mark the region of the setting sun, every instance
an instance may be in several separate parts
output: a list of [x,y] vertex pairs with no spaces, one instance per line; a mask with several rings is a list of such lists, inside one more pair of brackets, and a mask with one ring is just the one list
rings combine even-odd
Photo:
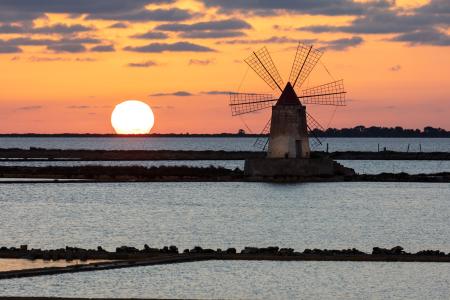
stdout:
[[111,117],[111,122],[114,129],[117,134],[146,134],[150,132],[154,124],[154,115],[152,110],[149,105],[143,102],[134,100],[129,100],[116,105]]

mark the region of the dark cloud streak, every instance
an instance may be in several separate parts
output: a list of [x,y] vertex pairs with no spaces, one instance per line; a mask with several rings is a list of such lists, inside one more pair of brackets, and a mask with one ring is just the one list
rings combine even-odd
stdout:
[[387,8],[391,7],[391,1],[385,0],[377,0],[365,2],[358,2],[350,0],[301,0],[235,0],[231,1],[227,0],[201,0],[206,7],[218,7],[222,13],[228,13],[231,11],[238,11],[245,14],[268,15],[276,15],[288,13],[335,16],[346,15],[362,15],[375,8]]
[[157,30],[166,31],[180,32],[199,31],[226,31],[233,30],[250,29],[253,27],[245,21],[238,19],[229,19],[227,20],[214,21],[204,22],[200,22],[192,24],[175,23],[165,24],[160,25],[154,28]]
[[166,33],[157,31],[149,31],[149,32],[141,34],[139,34],[131,36],[132,38],[141,39],[155,39],[160,40],[169,38],[168,37],[168,35]]
[[397,34],[390,41],[404,42],[410,45],[420,45],[449,46],[450,35],[441,29],[450,27],[450,1],[446,0],[432,0],[429,3],[415,9],[411,10],[406,14],[404,10],[398,9],[381,9],[375,10],[368,14],[357,18],[348,25],[341,26],[319,25],[308,26],[300,28],[298,30],[317,33],[334,32],[339,32],[357,34]]
[[16,0],[2,0],[0,3],[0,19],[4,22],[29,21],[43,16],[47,13],[57,13],[75,15],[87,15],[88,19],[122,20],[133,21],[148,21],[152,20],[159,21],[178,21],[190,19],[193,15],[189,11],[176,8],[170,9],[163,9],[147,10],[146,6],[150,4],[172,4],[175,0],[77,0]]
[[30,105],[32,106],[27,106],[19,107],[15,110],[24,111],[34,111],[39,110],[43,108],[43,106],[39,105]]
[[156,62],[152,61],[144,61],[146,62],[130,63],[127,65],[128,67],[141,68],[147,68],[160,65]]
[[130,46],[125,48],[125,50],[134,52],[149,53],[175,52],[215,52],[215,50],[207,47],[195,44],[188,42],[177,42],[172,44],[168,43],[152,43],[144,46],[132,47]]
[[115,50],[114,46],[112,45],[97,45],[99,46],[95,46],[90,49],[91,52],[114,52]]
[[168,93],[160,93],[152,94],[149,96],[158,97],[172,96],[181,97],[186,97],[193,96],[195,95],[191,93],[186,91],[176,91],[178,92]]

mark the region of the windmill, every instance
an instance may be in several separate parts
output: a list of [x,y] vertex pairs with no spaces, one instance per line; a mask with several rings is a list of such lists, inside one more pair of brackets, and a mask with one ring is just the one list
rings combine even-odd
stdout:
[[268,149],[267,158],[310,158],[310,137],[312,146],[323,144],[314,134],[314,129],[325,130],[306,110],[306,105],[321,105],[346,106],[345,97],[346,93],[344,89],[343,80],[339,80],[318,86],[304,89],[302,87],[312,71],[324,53],[313,46],[299,43],[297,49],[287,85],[285,85],[266,47],[252,53],[245,61],[255,72],[274,92],[273,94],[255,93],[230,93],[230,104],[232,115],[236,116],[250,113],[272,107],[272,115],[261,133],[265,135],[269,133],[269,138],[259,137],[254,144],[264,150]]

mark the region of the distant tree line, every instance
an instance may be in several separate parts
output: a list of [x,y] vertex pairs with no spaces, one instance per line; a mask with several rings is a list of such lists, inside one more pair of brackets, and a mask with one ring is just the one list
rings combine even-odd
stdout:
[[321,137],[423,137],[450,138],[450,131],[440,128],[435,128],[428,126],[422,130],[418,129],[405,129],[399,126],[393,127],[379,127],[373,126],[369,127],[361,126],[362,125],[351,128],[344,128],[340,129],[332,128],[327,129],[324,131],[317,129],[313,130],[314,135]]
[[[450,131],[440,128],[436,128],[428,126],[422,130],[418,129],[405,129],[401,127],[375,127],[377,126],[366,127],[361,125],[351,128],[341,128],[343,129],[329,128],[324,131],[317,129],[313,129],[313,134],[319,137],[433,137],[450,138]],[[23,134],[0,134],[0,137],[255,137],[262,136],[259,134],[253,134],[246,133],[244,129],[239,129],[237,133],[196,134],[184,133],[155,133],[139,135],[98,134],[91,134],[87,133],[83,134],[72,133],[50,134],[37,134],[33,133]]]

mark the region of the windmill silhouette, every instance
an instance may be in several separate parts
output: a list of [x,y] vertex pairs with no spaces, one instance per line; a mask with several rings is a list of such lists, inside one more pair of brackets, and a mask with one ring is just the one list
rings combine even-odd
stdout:
[[314,134],[314,129],[325,130],[306,110],[306,105],[314,104],[319,105],[346,106],[345,97],[346,93],[344,89],[343,80],[339,80],[311,88],[301,89],[304,83],[324,53],[310,45],[299,43],[291,70],[288,83],[285,85],[266,47],[252,53],[245,61],[270,88],[274,90],[274,94],[252,93],[230,93],[230,106],[233,117],[272,107],[272,115],[261,133],[265,135],[269,134],[269,138],[259,137],[254,144],[264,150],[268,148],[268,158],[310,158],[310,136],[312,147],[323,143]]

